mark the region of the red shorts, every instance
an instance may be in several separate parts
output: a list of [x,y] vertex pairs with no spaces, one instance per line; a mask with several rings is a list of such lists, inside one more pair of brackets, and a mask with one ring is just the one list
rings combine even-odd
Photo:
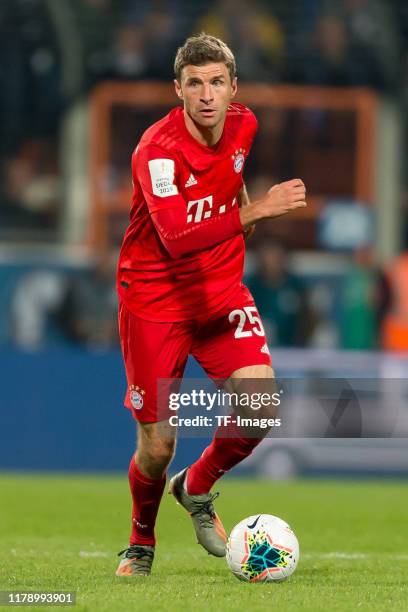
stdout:
[[121,302],[119,309],[119,326],[121,345],[125,366],[128,386],[125,398],[125,406],[131,410],[135,419],[141,422],[156,422],[165,418],[161,410],[159,419],[157,413],[157,379],[182,378],[189,354],[193,356],[211,379],[226,379],[236,370],[242,367],[263,364],[271,366],[271,360],[262,323],[253,299],[248,289],[243,286],[239,293],[221,310],[205,317],[192,320],[169,323],[152,322],[137,317]]

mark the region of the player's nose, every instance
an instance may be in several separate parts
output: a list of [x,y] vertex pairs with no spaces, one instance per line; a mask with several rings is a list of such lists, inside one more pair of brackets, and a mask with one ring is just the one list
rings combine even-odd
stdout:
[[213,94],[212,89],[210,84],[204,84],[202,88],[201,95],[201,101],[207,104],[213,100]]

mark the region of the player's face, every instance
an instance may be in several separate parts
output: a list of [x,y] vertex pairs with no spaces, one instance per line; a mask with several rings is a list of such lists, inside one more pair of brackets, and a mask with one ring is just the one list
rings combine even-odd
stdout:
[[232,81],[225,63],[209,63],[201,66],[188,65],[183,68],[180,81],[175,81],[176,94],[184,101],[185,110],[191,118],[198,126],[211,129],[224,123],[228,106],[231,100],[235,96],[237,89],[237,81],[235,77]]

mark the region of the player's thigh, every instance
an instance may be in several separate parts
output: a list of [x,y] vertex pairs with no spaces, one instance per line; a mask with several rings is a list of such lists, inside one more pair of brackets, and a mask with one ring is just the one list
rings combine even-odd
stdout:
[[[238,406],[231,405],[232,411],[238,409],[243,416],[254,416],[252,406],[256,406],[256,416],[272,418],[276,416],[276,385],[269,351],[260,315],[249,292],[243,291],[228,307],[207,322],[200,330],[194,341],[193,354],[210,378],[219,380],[224,390],[238,398],[245,398],[246,402],[238,399]],[[262,396],[262,406],[258,403]]]
[[134,417],[137,421],[144,423],[153,423],[167,419],[171,415],[167,403],[159,402],[158,387],[162,379],[178,379],[182,378],[192,342],[192,331],[190,322],[168,323],[159,323],[143,320],[133,314],[125,305],[121,303],[119,316],[120,338],[127,379],[127,389],[125,399],[125,406],[131,410]]
[[258,311],[251,295],[247,289],[243,289],[224,309],[208,319],[205,323],[200,326],[195,336],[192,351],[194,356],[211,379],[228,379],[232,376],[236,377],[240,372],[245,377],[249,377],[252,373],[254,378],[262,377],[271,378],[273,374],[271,358],[267,344],[263,325]]

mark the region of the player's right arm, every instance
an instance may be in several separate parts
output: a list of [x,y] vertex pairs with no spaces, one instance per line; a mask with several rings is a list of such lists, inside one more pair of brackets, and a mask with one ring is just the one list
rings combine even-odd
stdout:
[[178,189],[178,174],[177,159],[164,149],[156,145],[151,144],[138,149],[134,154],[132,160],[132,172],[134,181],[139,183],[149,210],[150,216],[162,243],[171,257],[175,258],[201,251],[207,249],[244,232],[240,217],[239,209],[236,205],[222,215],[203,220],[198,223],[188,223],[186,202]]
[[302,179],[295,179],[272,186],[263,197],[255,201],[240,209],[240,219],[244,229],[263,219],[270,218],[275,218],[286,214],[300,208],[306,207],[306,189]]

